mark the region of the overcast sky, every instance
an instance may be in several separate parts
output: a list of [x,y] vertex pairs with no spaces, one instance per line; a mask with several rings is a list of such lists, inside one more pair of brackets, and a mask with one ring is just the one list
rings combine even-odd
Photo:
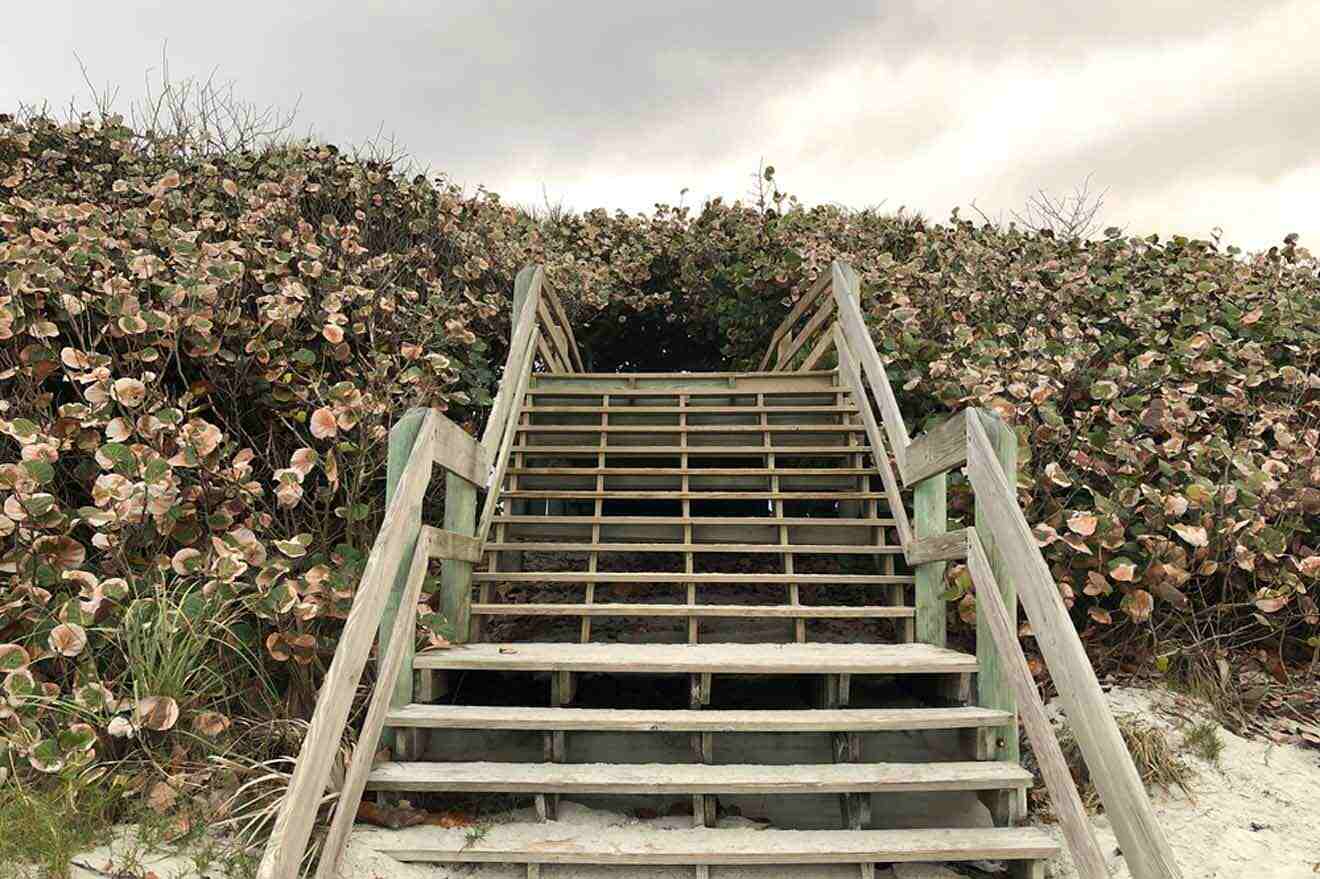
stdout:
[[86,95],[75,52],[96,84],[117,83],[124,104],[142,94],[144,77],[158,74],[164,45],[173,78],[216,73],[252,101],[298,107],[301,127],[342,146],[359,143],[382,131],[395,135],[419,162],[468,186],[484,185],[519,203],[560,202],[574,208],[648,209],[656,202],[746,196],[761,160],[776,165],[782,186],[806,201],[916,209],[937,220],[972,202],[992,216],[1007,216],[1038,188],[1066,191],[1086,178],[1108,193],[1103,218],[1134,233],[1208,235],[1219,226],[1228,241],[1257,249],[1296,231],[1312,249],[1320,248],[1320,0],[1130,0],[821,2],[460,0],[231,0],[201,4],[187,0],[36,0],[8,8],[0,41],[0,112],[40,98],[59,104]]

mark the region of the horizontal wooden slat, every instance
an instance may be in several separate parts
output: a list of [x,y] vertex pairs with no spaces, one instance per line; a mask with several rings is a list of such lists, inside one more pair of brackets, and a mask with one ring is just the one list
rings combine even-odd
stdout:
[[562,671],[667,674],[672,673],[777,674],[957,674],[975,672],[977,665],[975,656],[926,644],[744,643],[649,644],[645,643],[475,643],[418,653],[413,662],[418,669],[478,669],[520,671]]
[[[537,385],[530,390],[536,398],[549,397],[595,397],[608,393],[611,398],[668,397],[677,398],[680,394],[691,397],[755,397],[760,393],[771,399],[782,396],[799,397],[830,397],[837,391],[829,382],[830,373],[795,373],[773,373],[774,381],[768,380],[756,386],[739,387],[735,385],[718,386],[676,383],[670,388],[612,386],[604,382],[596,385],[580,385],[576,387],[550,383],[561,376],[537,375]],[[812,375],[821,375],[822,379],[813,379]]]
[[473,615],[595,617],[669,617],[835,619],[913,618],[914,611],[912,607],[891,606],[761,605],[741,604],[733,605],[605,603],[587,604],[473,603],[472,610]]
[[494,824],[473,840],[465,829],[418,827],[395,830],[357,830],[366,846],[404,862],[548,864],[599,864],[621,866],[853,864],[1003,860],[1037,860],[1052,857],[1059,849],[1048,834],[1036,828],[989,828],[866,830],[689,829],[642,833],[631,827],[580,827],[564,822],[549,821],[537,824]]
[[911,543],[906,554],[909,564],[916,565],[939,561],[954,561],[967,558],[967,529],[960,529],[915,540]]
[[969,791],[1011,789],[1031,786],[1032,774],[1013,764],[991,761],[936,763],[863,763],[760,766],[745,764],[669,764],[437,762],[387,762],[372,768],[367,788],[377,790],[460,793],[471,792],[661,795],[695,793],[728,794],[814,794],[827,793]]
[[848,456],[870,452],[870,447],[865,445],[783,445],[771,446],[695,445],[685,446],[611,445],[535,445],[521,444],[513,447],[513,451],[533,456],[572,455],[582,456],[609,455],[653,456],[657,457],[676,456],[686,453],[692,456],[761,456],[772,454],[787,457],[811,457]]
[[673,732],[868,732],[995,727],[1011,719],[1009,713],[976,707],[782,710],[776,709],[712,710],[603,709],[475,706],[412,704],[394,709],[387,717],[388,726],[445,729]]
[[724,491],[709,490],[689,491],[656,490],[652,491],[625,490],[581,491],[569,489],[519,489],[502,491],[502,496],[510,498],[540,499],[588,500],[600,498],[615,500],[863,500],[886,498],[883,492],[816,491]]
[[435,419],[434,436],[434,460],[437,465],[476,486],[484,487],[491,470],[492,462],[491,456],[479,441],[444,416],[437,414]]
[[685,552],[701,553],[802,554],[853,554],[862,555],[903,553],[902,547],[894,545],[810,544],[774,543],[685,543],[681,542],[623,543],[609,543],[528,541],[520,542],[486,543],[484,548],[488,551],[580,552],[624,553]]
[[721,414],[793,414],[842,414],[856,412],[856,407],[852,405],[796,405],[762,406],[748,404],[744,406],[707,406],[699,405],[677,406],[645,406],[623,405],[599,406],[540,406],[536,405],[525,407],[524,411],[533,414],[595,414],[608,413],[612,415],[647,414],[674,414],[685,413],[690,415]]
[[531,515],[501,515],[495,519],[508,524],[604,524],[627,525],[691,525],[695,527],[708,526],[812,526],[854,528],[895,527],[895,520],[888,518],[781,517],[718,517],[644,516],[563,516]]
[[905,484],[911,486],[928,477],[962,466],[967,460],[967,444],[966,409],[957,413],[936,427],[912,440],[908,447],[902,474]]
[[837,467],[804,468],[800,467],[770,468],[762,467],[731,468],[723,467],[653,467],[515,467],[507,471],[517,475],[604,476],[723,476],[786,476],[810,478],[815,477],[826,478],[869,475],[875,471],[871,468]]
[[659,425],[616,425],[606,426],[583,424],[579,425],[543,424],[520,425],[516,428],[520,433],[619,434],[713,434],[739,433],[770,434],[793,433],[865,433],[862,425],[832,424],[770,424],[762,425],[717,424]]
[[476,538],[429,526],[424,525],[423,529],[428,537],[431,558],[476,562],[481,561],[482,551],[481,542]]
[[804,585],[835,584],[862,585],[910,583],[914,581],[911,575],[865,574],[787,574],[643,572],[473,572],[473,582],[547,582],[570,583],[618,583],[643,585],[650,583],[689,583],[800,584]]

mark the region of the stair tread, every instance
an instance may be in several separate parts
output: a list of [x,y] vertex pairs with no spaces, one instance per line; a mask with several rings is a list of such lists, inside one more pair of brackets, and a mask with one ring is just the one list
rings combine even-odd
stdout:
[[768,527],[786,526],[865,527],[895,527],[895,519],[889,518],[778,517],[770,516],[757,517],[683,516],[577,516],[500,514],[494,517],[494,521],[510,524],[580,524],[653,525],[734,526]]
[[475,643],[417,653],[414,662],[416,668],[603,672],[626,673],[836,674],[971,673],[977,669],[976,656],[927,644],[747,643],[648,644],[624,643],[529,642],[505,644]]
[[727,425],[645,425],[641,424],[625,425],[573,424],[518,424],[516,430],[521,433],[681,433],[865,433],[865,427],[861,424],[802,424],[771,423],[767,424]]
[[893,605],[857,606],[832,605],[698,604],[597,602],[592,604],[578,603],[472,603],[471,610],[472,615],[546,616],[723,617],[807,619],[848,618],[914,618],[914,607]]
[[755,584],[851,584],[856,585],[912,583],[913,575],[890,574],[778,573],[696,573],[674,572],[509,572],[487,571],[472,573],[472,582],[488,582],[645,583],[732,583]]
[[875,468],[833,467],[800,468],[756,467],[734,468],[694,467],[604,467],[509,467],[507,473],[519,475],[569,476],[591,476],[595,475],[614,476],[732,476],[754,477],[787,476],[814,478],[860,476],[876,474]]
[[1011,719],[1010,713],[977,707],[832,709],[756,709],[734,710],[710,709],[611,709],[535,707],[500,707],[411,704],[392,709],[385,722],[388,726],[455,729],[661,731],[698,732],[778,731],[783,732],[839,732],[977,728],[1003,725]]
[[1031,786],[1032,773],[1013,763],[993,761],[905,763],[839,763],[772,765],[681,763],[514,763],[477,761],[473,762],[385,762],[374,767],[368,777],[367,788],[376,790],[461,792],[667,794],[706,793],[837,793],[841,792],[991,790]]
[[745,828],[680,828],[657,830],[646,827],[599,827],[553,822],[493,824],[479,839],[470,839],[464,828],[413,827],[399,830],[361,829],[357,831],[364,844],[401,861],[646,865],[841,863],[953,861],[1042,859],[1054,856],[1060,848],[1047,833],[1034,827],[873,830],[792,830]]
[[775,454],[787,457],[848,455],[869,453],[870,445],[832,445],[818,446],[796,445],[690,445],[686,446],[636,445],[560,445],[520,444],[512,447],[512,452],[534,455],[597,455],[601,454],[675,456],[685,453],[692,455],[758,455]]
[[775,554],[780,553],[809,554],[900,554],[903,547],[895,545],[815,544],[745,543],[599,543],[568,541],[560,542],[539,541],[533,542],[490,542],[482,544],[485,551],[578,552],[637,553],[670,552]]
[[852,491],[844,489],[779,491],[762,490],[725,491],[712,489],[693,491],[655,489],[651,490],[619,489],[599,491],[566,488],[562,489],[504,489],[500,495],[505,497],[543,499],[572,499],[711,500],[856,500],[882,499],[888,496],[882,491]]
[[523,411],[538,414],[687,414],[693,415],[750,414],[777,414],[798,413],[849,414],[858,412],[856,405],[776,405],[759,406],[750,404],[745,406],[669,405],[665,406],[633,405],[542,406],[538,405],[526,405]]

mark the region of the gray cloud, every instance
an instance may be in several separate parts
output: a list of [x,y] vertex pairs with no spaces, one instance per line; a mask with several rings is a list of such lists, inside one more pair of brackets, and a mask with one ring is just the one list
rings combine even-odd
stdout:
[[1320,195],[1320,75],[1320,7],[1312,0],[1203,0],[1173,3],[914,0],[797,3],[676,1],[663,4],[534,0],[233,1],[224,5],[128,0],[105,5],[54,0],[15,11],[0,60],[0,106],[44,97],[59,105],[82,88],[75,51],[97,81],[119,83],[123,102],[139,94],[146,68],[157,67],[165,41],[174,77],[218,74],[236,81],[238,93],[263,103],[300,104],[300,118],[318,134],[344,146],[393,132],[419,162],[468,184],[482,183],[522,201],[546,191],[572,206],[644,209],[689,187],[695,195],[742,195],[760,158],[773,161],[792,190],[806,200],[915,206],[938,218],[973,199],[992,212],[1012,209],[1037,186],[1066,187],[1090,174],[1110,191],[1109,218],[1133,228],[1204,234],[1218,222],[1249,245],[1261,246],[1292,230],[1320,232],[1306,207]]

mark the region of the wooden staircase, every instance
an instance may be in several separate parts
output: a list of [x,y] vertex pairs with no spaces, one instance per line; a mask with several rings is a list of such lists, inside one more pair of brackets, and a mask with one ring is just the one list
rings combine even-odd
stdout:
[[[565,312],[537,268],[520,274],[506,380],[479,445],[433,411],[410,412],[391,436],[389,509],[258,875],[292,879],[310,836],[327,754],[337,743],[378,622],[380,667],[355,755],[392,749],[387,762],[352,760],[317,875],[333,877],[363,791],[384,799],[513,795],[536,805],[529,823],[498,824],[473,832],[424,828],[371,834],[371,844],[402,861],[523,864],[532,878],[546,865],[692,866],[698,878],[727,865],[855,864],[865,878],[880,864],[921,861],[1003,861],[1012,877],[1038,877],[1057,848],[1049,834],[1023,824],[1030,776],[1017,757],[1019,709],[1082,876],[1100,877],[1105,869],[1016,639],[1016,594],[1002,586],[1007,558],[1021,557],[1027,585],[1040,577],[1016,530],[1021,514],[1002,474],[1017,446],[1003,429],[971,409],[915,441],[908,439],[869,337],[861,338],[854,279],[839,265],[791,311],[760,373],[592,374],[583,371]],[[1134,877],[1174,877],[1177,869],[1147,870],[1168,848],[1104,728],[1083,742],[1089,765],[1106,767],[1119,826]],[[1022,597],[1057,679],[1074,676],[1080,716],[1096,716],[1094,675],[1068,652],[1076,639],[1051,580]],[[965,558],[983,598],[985,623],[973,654],[945,646],[944,563]],[[592,806],[691,814],[691,830],[638,833],[636,825],[581,826],[557,820],[564,797]],[[944,472],[966,465],[975,489],[1013,512],[961,530],[945,530]],[[413,653],[416,611],[431,560],[441,560],[439,604],[453,628],[454,647]],[[432,461],[447,469],[444,529],[420,524],[421,499]],[[747,830],[746,817],[768,819],[765,829]]]

